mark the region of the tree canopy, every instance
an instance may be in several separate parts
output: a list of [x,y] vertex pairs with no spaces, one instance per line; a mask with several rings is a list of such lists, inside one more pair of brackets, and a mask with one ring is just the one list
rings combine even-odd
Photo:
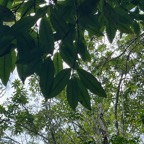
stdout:
[[[35,73],[39,76],[39,82],[42,93],[46,99],[52,98],[56,96],[67,86],[67,100],[74,110],[79,102],[89,109],[90,109],[89,95],[88,90],[97,95],[102,97],[106,97],[106,93],[101,84],[93,75],[82,66],[84,62],[90,62],[91,58],[85,36],[86,34],[89,38],[89,43],[94,37],[102,37],[106,34],[111,44],[118,30],[121,36],[124,33],[135,35],[136,37],[140,37],[141,30],[140,28],[143,23],[144,17],[143,13],[144,8],[144,4],[143,0],[100,0],[53,0],[55,1],[33,0],[24,1],[22,0],[0,0],[0,38],[0,65],[1,69],[0,73],[0,77],[4,85],[6,85],[9,79],[10,73],[17,67],[18,74],[23,83],[27,77]],[[62,64],[65,62],[68,66],[68,68]]]
[[[52,143],[57,144],[60,139],[69,139],[69,143],[82,143],[87,144],[102,143],[107,144],[109,143],[116,144],[120,143],[125,144],[138,144],[140,137],[143,133],[144,116],[143,105],[144,81],[143,77],[144,73],[144,57],[143,53],[144,35],[143,31],[144,27],[144,0],[51,0],[47,1],[43,0],[0,0],[0,78],[5,87],[9,80],[11,74],[16,68],[21,82],[17,79],[12,85],[15,91],[12,96],[5,105],[0,105],[0,127],[0,139],[9,143],[12,139],[12,136],[8,137],[6,131],[11,132],[10,134],[16,136],[24,132],[34,139],[36,135],[46,143]],[[31,108],[30,103],[33,98],[39,96],[44,95],[44,102],[36,101],[41,104],[41,110],[34,111]],[[23,85],[29,76],[28,91]],[[81,107],[80,102],[85,108]],[[63,141],[64,144],[68,141]],[[10,143],[17,143],[15,141]]]
[[[1,48],[0,54],[2,59],[1,64],[2,68],[1,75],[2,82],[6,85],[11,71],[13,71],[16,62],[18,72],[20,77],[23,82],[30,75],[34,73],[38,74],[40,78],[40,87],[46,99],[54,97],[62,91],[68,83],[68,96],[71,102],[77,103],[75,99],[72,101],[73,94],[71,90],[79,89],[82,96],[81,90],[86,92],[87,88],[95,94],[105,97],[106,95],[98,81],[89,73],[81,69],[79,59],[86,61],[90,59],[89,53],[87,49],[84,37],[85,31],[87,31],[89,36],[102,36],[105,29],[106,29],[106,33],[110,42],[112,42],[117,30],[123,33],[133,33],[140,34],[140,29],[137,20],[142,20],[143,15],[139,14],[142,7],[143,2],[127,1],[116,2],[92,0],[90,1],[72,1],[69,0],[65,1],[55,1],[54,3],[51,1],[47,2],[43,1],[1,1],[1,35],[2,39],[0,44]],[[70,68],[66,69],[62,69],[62,61],[66,62]],[[5,22],[13,22],[12,26],[5,25]],[[54,45],[55,43],[61,43],[56,48]],[[36,22],[40,19],[40,25]],[[45,5],[40,7],[40,3]],[[79,77],[75,76],[75,72]],[[89,96],[84,94],[86,98]],[[56,52],[53,51],[57,48]],[[18,51],[14,51],[15,48]],[[79,53],[80,57],[77,57]]]

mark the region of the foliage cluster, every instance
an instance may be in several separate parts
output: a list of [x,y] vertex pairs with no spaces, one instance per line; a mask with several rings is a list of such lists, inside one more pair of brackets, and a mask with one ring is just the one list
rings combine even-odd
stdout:
[[[87,62],[91,59],[85,38],[85,34],[88,33],[89,40],[95,36],[98,37],[103,36],[105,31],[110,42],[112,42],[116,34],[117,30],[121,33],[135,34],[138,36],[140,33],[140,24],[143,23],[144,15],[140,13],[144,10],[143,4],[143,0],[138,1],[134,0],[119,0],[115,1],[105,0],[80,0],[50,1],[30,0],[26,1],[20,0],[0,0],[0,38],[1,36],[0,45],[0,68],[1,66],[0,77],[4,85],[6,85],[9,79],[10,74],[16,66],[20,79],[24,82],[27,77],[35,73],[39,76],[40,82],[39,82],[42,93],[46,99],[52,98],[56,96],[67,86],[67,100],[74,110],[79,102],[89,109],[90,109],[89,95],[88,90],[99,96],[106,97],[106,93],[96,78],[90,73],[84,70],[82,66],[82,61]],[[63,61],[70,67],[66,70],[63,66]]]
[[41,0],[0,0],[0,77],[4,85],[7,85],[11,73],[16,67],[20,78],[23,84],[28,76],[29,77],[28,90],[19,80],[15,80],[12,85],[14,91],[11,98],[8,99],[6,103],[0,106],[0,143],[22,143],[15,137],[22,138],[27,143],[35,144],[41,142],[55,144],[80,144],[103,144],[120,144],[135,144],[140,143],[140,137],[144,132],[143,126],[144,122],[144,100],[143,96],[144,90],[144,57],[143,52],[144,36],[143,32],[144,26],[144,0],[136,0],[51,0],[47,1]]

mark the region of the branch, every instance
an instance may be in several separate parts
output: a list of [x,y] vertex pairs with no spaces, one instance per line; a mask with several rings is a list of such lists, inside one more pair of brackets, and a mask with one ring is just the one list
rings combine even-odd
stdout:
[[103,117],[103,111],[102,104],[101,102],[98,106],[99,111],[98,112],[98,120],[100,127],[100,131],[102,134],[104,139],[103,143],[104,141],[104,144],[109,144],[108,140],[108,136],[105,124]]
[[117,136],[119,135],[119,131],[118,120],[118,112],[117,108],[118,110],[118,105],[120,92],[120,88],[123,78],[123,74],[122,74],[119,82],[118,85],[117,91],[116,95],[114,109],[115,107],[115,113],[114,111],[115,119],[115,125]]

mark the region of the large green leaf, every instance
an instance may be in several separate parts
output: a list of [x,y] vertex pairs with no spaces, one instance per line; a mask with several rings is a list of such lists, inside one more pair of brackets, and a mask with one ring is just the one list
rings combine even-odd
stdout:
[[76,79],[75,77],[76,85],[78,85],[78,90],[77,91],[78,97],[78,101],[86,108],[90,110],[91,110],[91,106],[89,93],[88,92],[86,88],[81,81],[81,79],[80,81],[77,77]]
[[50,15],[50,19],[54,29],[55,29],[56,32],[59,38],[60,39],[61,39],[66,36],[66,35],[69,30],[69,28],[66,22],[63,18],[63,17],[59,11],[59,8],[58,10],[55,6],[52,10],[51,8]]
[[83,32],[78,32],[80,33],[79,36],[78,41],[77,39],[76,47],[78,51],[78,52],[80,55],[83,61],[90,61],[91,59],[89,52],[88,52],[86,43],[84,39],[84,37],[82,33]]
[[15,20],[15,15],[11,12],[13,11],[9,11],[11,10],[6,7],[1,5],[0,6],[0,20],[8,22],[10,22]]
[[101,31],[101,27],[98,21],[98,15],[91,15],[87,16],[83,16],[79,18],[79,22],[81,26],[84,30],[87,30],[90,36],[96,35],[97,36],[103,36],[103,33]]
[[35,41],[28,33],[23,33],[17,37],[17,44],[18,56],[17,63],[26,64],[41,58],[42,54],[41,50],[36,46]]
[[28,16],[26,17],[25,17],[21,19],[17,22],[11,27],[11,32],[16,35],[19,35],[21,33],[25,33],[23,32],[27,31],[35,24],[39,17],[35,16]]
[[58,74],[63,68],[63,64],[62,59],[59,52],[55,53],[53,60],[55,69],[55,74]]
[[25,79],[29,76],[33,74],[35,73],[33,72],[39,73],[37,74],[41,73],[39,72],[41,69],[42,62],[40,60],[36,59],[37,60],[34,60],[31,62],[27,64],[17,63],[17,68],[18,74],[22,82],[24,83]]
[[0,27],[0,56],[2,56],[10,52],[11,52],[12,49],[15,48],[15,43],[14,45],[13,41],[15,37],[14,37],[12,32],[11,34],[10,27],[9,26],[3,25],[1,26]]
[[119,32],[130,34],[134,33],[133,32],[129,25],[124,24],[120,23],[117,25],[119,30],[121,31]]
[[111,43],[112,43],[116,33],[116,29],[117,30],[114,23],[108,22],[106,24],[106,32],[108,39],[110,42]]
[[116,7],[114,10],[115,17],[117,22],[120,23],[131,25],[133,21],[132,17],[133,16],[129,14],[128,11],[121,7]]
[[4,55],[9,53],[15,48],[15,44],[11,43],[14,39],[14,37],[12,36],[4,36],[6,37],[1,37],[0,44],[0,56],[4,56]]
[[31,11],[32,9],[33,11],[34,2],[32,1],[28,1],[24,3],[21,11],[21,15],[22,17],[30,13]]
[[75,16],[76,12],[75,9],[75,4],[72,0],[68,0],[66,1],[58,1],[58,2],[55,8],[56,8],[55,11],[56,14],[57,12],[58,17],[62,18],[64,21],[69,22],[74,24],[75,22]]
[[102,87],[100,83],[101,82],[97,82],[99,81],[90,73],[82,69],[78,69],[77,71],[80,78],[80,79],[85,86],[87,88],[93,93],[98,95],[99,96],[106,97],[107,96],[106,93]]
[[85,0],[81,1],[81,2],[78,9],[80,15],[87,15],[96,13],[97,7],[97,3],[98,5],[99,0]]
[[76,106],[77,108],[78,102],[78,97],[79,93],[78,92],[79,88],[77,83],[74,78],[71,78],[68,83],[67,88],[67,92],[66,93],[68,102],[72,109],[75,110]]
[[72,45],[69,43],[62,43],[60,49],[60,53],[62,58],[67,64],[73,68],[77,67],[77,62],[76,64],[77,57],[76,48]]
[[12,52],[2,57],[0,57],[0,77],[4,85],[6,85],[9,79],[10,75],[10,74],[14,69],[15,62],[16,56],[14,53],[16,52]]
[[42,18],[40,25],[39,33],[40,41],[40,45],[42,49],[45,53],[53,53],[54,47],[54,39],[52,30],[50,25],[47,19],[48,18]]
[[134,31],[137,36],[141,35],[140,34],[140,26],[138,22],[136,21],[134,21],[132,26]]
[[51,92],[49,96],[47,97],[50,98],[57,96],[59,93],[60,95],[60,92],[64,89],[68,82],[70,77],[71,71],[71,70],[69,67],[68,69],[64,69],[57,74],[54,80]]
[[48,59],[45,59],[44,63],[42,64],[40,74],[39,73],[40,81],[40,87],[43,94],[46,99],[48,99],[51,92],[52,92],[52,88],[54,77],[54,65],[50,57],[46,58]]

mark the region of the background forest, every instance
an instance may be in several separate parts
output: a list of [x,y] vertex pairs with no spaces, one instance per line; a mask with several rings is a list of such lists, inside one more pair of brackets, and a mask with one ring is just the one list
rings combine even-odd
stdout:
[[[144,79],[144,35],[143,31],[144,27],[144,0],[136,0],[52,0],[47,1],[41,0],[0,0],[0,77],[1,81],[0,86],[0,97],[1,101],[0,110],[0,144],[144,144],[144,139]],[[10,85],[10,95],[6,94],[6,88]],[[9,77],[16,72],[13,79]],[[6,99],[3,103],[3,99]]]

